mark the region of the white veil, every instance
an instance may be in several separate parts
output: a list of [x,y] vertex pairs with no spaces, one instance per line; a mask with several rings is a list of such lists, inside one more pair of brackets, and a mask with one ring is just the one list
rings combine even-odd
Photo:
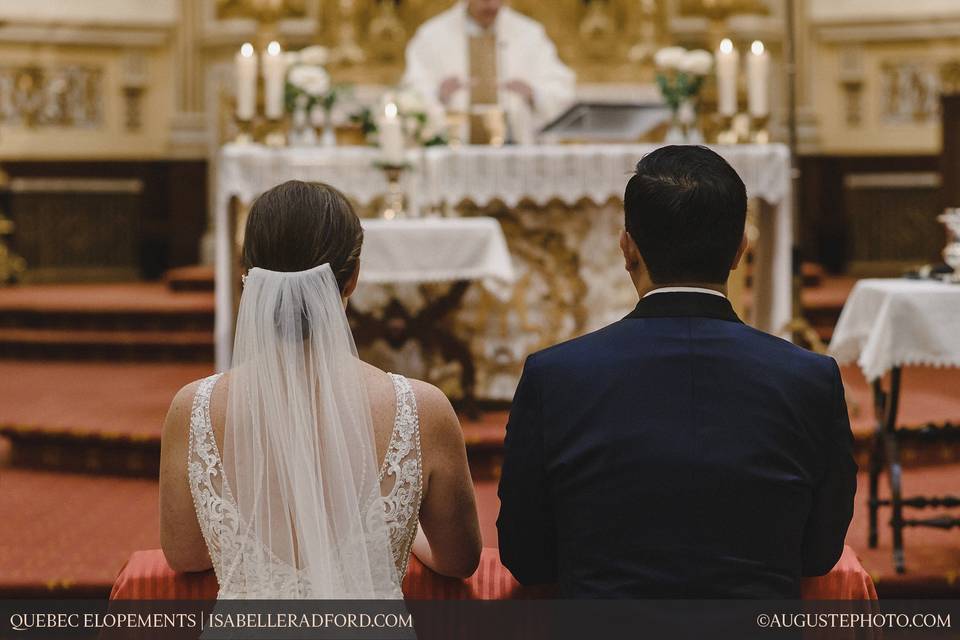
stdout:
[[220,584],[238,585],[245,598],[401,598],[380,496],[375,440],[367,394],[337,282],[328,264],[305,271],[288,273],[253,268],[248,272],[239,308],[223,450],[225,481],[235,492],[239,537],[235,551],[221,550]]

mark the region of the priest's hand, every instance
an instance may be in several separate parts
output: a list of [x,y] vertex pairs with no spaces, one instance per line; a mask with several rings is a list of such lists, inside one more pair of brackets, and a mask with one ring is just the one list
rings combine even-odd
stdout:
[[440,85],[438,91],[438,97],[441,103],[446,105],[454,94],[465,86],[461,79],[455,76],[450,76],[443,80]]
[[533,88],[525,81],[518,79],[511,79],[504,86],[507,90],[521,96],[533,109],[535,101],[535,96]]

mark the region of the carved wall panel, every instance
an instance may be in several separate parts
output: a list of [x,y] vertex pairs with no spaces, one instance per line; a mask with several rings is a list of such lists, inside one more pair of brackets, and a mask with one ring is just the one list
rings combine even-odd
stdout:
[[861,275],[897,275],[904,270],[939,259],[939,253],[943,246],[943,228],[935,219],[940,211],[940,174],[933,172],[905,172],[901,173],[876,173],[848,174],[844,181],[844,204],[849,226],[849,272]]
[[27,260],[28,268],[24,278],[28,281],[107,280],[135,279],[138,275],[140,259],[139,233],[142,181],[128,179],[63,178],[14,178],[10,184],[10,210],[17,228],[16,249]]
[[103,121],[103,72],[101,68],[92,66],[63,64],[44,67],[38,66],[0,66],[0,125],[27,127],[44,127],[48,126],[90,128],[100,127]]
[[882,63],[880,74],[879,99],[882,106],[881,117],[884,123],[894,124],[907,122],[930,123],[939,120],[939,99],[941,91],[939,66],[932,62],[895,61]]

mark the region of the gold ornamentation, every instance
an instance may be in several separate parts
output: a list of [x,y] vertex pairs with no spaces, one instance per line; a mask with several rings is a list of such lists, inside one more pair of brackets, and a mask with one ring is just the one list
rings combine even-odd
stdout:
[[960,93],[960,60],[944,63],[941,67],[940,71],[942,90],[945,95]]
[[103,120],[103,74],[101,68],[78,65],[62,65],[46,67],[29,65],[25,66],[0,66],[0,124],[31,128],[48,126],[90,128],[99,127]]
[[216,18],[221,19],[239,18],[254,19],[258,22],[257,36],[255,44],[258,51],[263,50],[270,41],[278,39],[277,24],[279,20],[287,18],[300,18],[306,15],[305,0],[217,0]]
[[[11,251],[4,240],[4,236],[12,235],[15,229],[14,223],[9,219],[5,217],[4,212],[0,209],[0,286],[17,281],[26,269],[26,263],[24,259]],[[5,193],[9,180],[7,174],[0,167],[0,194]]]

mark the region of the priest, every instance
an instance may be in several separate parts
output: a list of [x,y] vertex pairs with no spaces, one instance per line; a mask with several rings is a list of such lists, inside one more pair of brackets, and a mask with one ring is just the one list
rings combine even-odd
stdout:
[[482,130],[489,130],[487,115],[493,110],[505,114],[508,131],[506,138],[520,144],[534,142],[537,131],[573,102],[575,89],[575,75],[559,58],[554,45],[539,23],[504,5],[504,0],[461,0],[448,10],[425,22],[418,30],[407,47],[404,83],[418,90],[425,98],[438,101],[450,113],[469,114],[471,142],[481,142]]

